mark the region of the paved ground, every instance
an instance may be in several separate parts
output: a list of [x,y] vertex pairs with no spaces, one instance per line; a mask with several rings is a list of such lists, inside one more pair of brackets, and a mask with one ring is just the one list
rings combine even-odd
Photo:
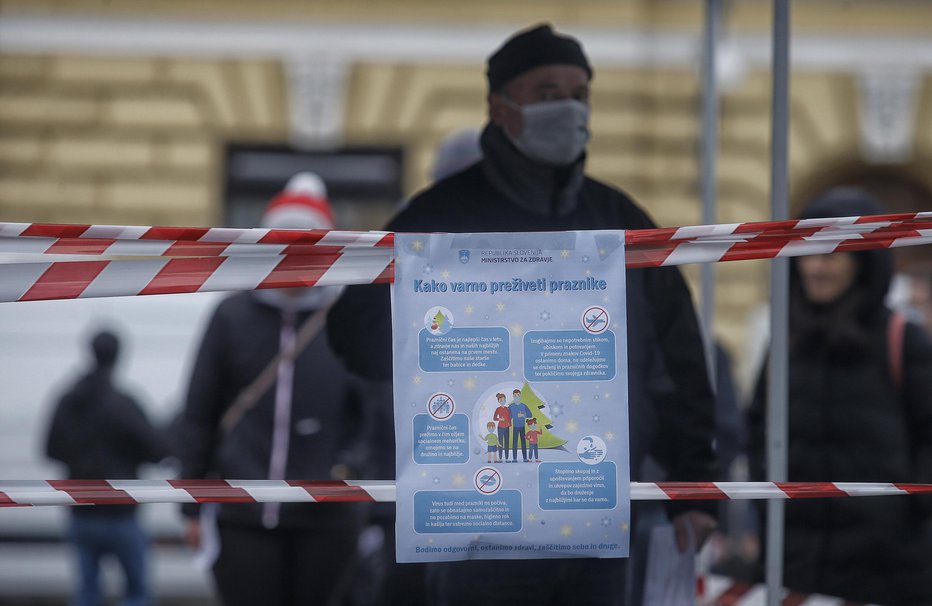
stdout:
[[[0,543],[0,606],[63,606],[67,604],[74,582],[70,553],[64,543]],[[192,563],[190,550],[180,545],[157,545],[153,552],[153,584],[158,606],[218,606],[212,597],[209,577]],[[116,593],[120,583],[116,566],[105,568],[105,583],[111,593]]]

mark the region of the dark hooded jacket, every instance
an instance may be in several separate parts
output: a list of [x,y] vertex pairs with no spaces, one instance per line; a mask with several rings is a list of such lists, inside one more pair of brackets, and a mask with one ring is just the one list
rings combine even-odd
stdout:
[[[62,397],[55,408],[46,437],[46,455],[67,465],[69,479],[133,479],[137,477],[138,467],[144,463],[154,463],[169,455],[168,446],[164,436],[150,424],[142,409],[132,397],[115,388],[108,368],[96,367],[76,382]],[[82,513],[109,515],[116,511],[130,511],[134,505],[113,505],[115,506],[79,508]]]
[[[902,348],[902,377],[898,384],[891,369],[888,327],[891,314],[883,303],[893,272],[892,253],[887,249],[855,252],[857,271],[854,285],[834,303],[818,306],[805,298],[795,262],[790,267],[790,323],[788,481],[932,482],[932,346],[920,326],[906,324]],[[786,503],[785,586],[798,591],[823,593],[855,601],[882,604],[932,604],[932,534],[927,497],[893,496],[794,501]],[[803,218],[879,215],[882,208],[858,190],[836,190],[818,200],[804,212]],[[764,479],[764,432],[766,377],[760,379],[750,414],[752,470],[755,479]]]
[[[186,479],[214,478],[240,480],[268,479],[275,431],[288,431],[285,473],[286,480],[331,480],[331,467],[338,463],[356,464],[364,427],[364,407],[361,391],[332,353],[322,332],[316,335],[295,359],[289,426],[276,429],[274,403],[276,385],[271,386],[226,434],[220,428],[221,419],[240,393],[252,383],[279,351],[284,312],[259,300],[251,293],[238,293],[221,302],[210,320],[197,355],[189,386],[185,408],[180,418],[182,477]],[[353,527],[358,521],[357,511],[343,503],[325,503],[309,506],[305,503],[283,503],[278,524],[280,528],[309,529],[339,526]],[[250,526],[261,526],[263,504],[222,504],[217,518],[222,522]],[[296,314],[295,327],[299,331],[313,312],[303,311]],[[187,516],[197,514],[197,506],[187,504],[182,509]]]
[[[711,445],[715,426],[713,397],[709,384],[697,321],[687,287],[677,268],[627,269],[628,355],[631,472],[635,480],[643,460],[649,452],[662,464],[670,480],[713,480],[715,472],[715,455]],[[386,228],[396,232],[453,232],[464,233],[556,231],[595,229],[644,229],[656,227],[649,217],[627,195],[583,175],[584,157],[567,169],[556,169],[532,162],[517,152],[498,127],[488,125],[481,136],[482,160],[414,197]],[[354,371],[373,379],[390,380],[392,365],[390,298],[388,285],[351,286],[331,312],[328,328],[332,345]],[[703,504],[676,502],[671,509],[697,509]]]

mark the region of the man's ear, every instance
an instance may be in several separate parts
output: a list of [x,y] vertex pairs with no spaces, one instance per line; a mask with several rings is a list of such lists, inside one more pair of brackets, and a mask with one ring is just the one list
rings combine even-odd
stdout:
[[503,128],[506,122],[506,117],[505,112],[507,109],[507,105],[505,104],[501,93],[491,92],[487,97],[489,117],[490,122],[501,128]]

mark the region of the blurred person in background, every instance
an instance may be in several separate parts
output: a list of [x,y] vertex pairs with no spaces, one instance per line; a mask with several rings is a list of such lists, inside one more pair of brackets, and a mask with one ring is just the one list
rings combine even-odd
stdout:
[[438,146],[431,172],[431,180],[435,183],[460,172],[479,161],[482,155],[480,144],[481,131],[472,127],[467,127],[453,132],[445,137]]
[[[182,477],[186,479],[218,478],[222,479],[317,480],[346,479],[347,469],[364,464],[362,438],[366,425],[363,394],[331,352],[322,329],[329,306],[339,295],[341,287],[267,289],[235,294],[221,302],[213,314],[199,348],[180,422]],[[199,511],[198,505],[184,505],[181,512],[188,518],[188,542],[215,557],[211,567],[219,594],[227,606],[338,604],[349,589],[363,512],[360,503],[264,503],[260,504],[224,504]],[[284,191],[271,201],[262,218],[263,227],[298,229],[334,229],[334,219],[323,182],[313,173],[298,173],[288,183]]]
[[[164,436],[151,425],[137,402],[114,386],[112,377],[120,349],[119,337],[108,331],[100,331],[91,339],[90,346],[94,360],[94,367],[76,382],[60,399],[55,409],[47,432],[46,451],[48,457],[65,464],[70,480],[135,479],[140,464],[157,462],[169,455]],[[100,579],[101,561],[111,555],[119,562],[125,579],[123,606],[144,606],[152,603],[148,579],[148,560],[149,540],[136,517],[136,505],[105,505],[70,508],[69,538],[75,549],[81,585],[72,602],[77,606],[99,606],[104,600]]]
[[[798,257],[791,260],[788,440],[788,480],[807,482],[932,482],[932,344],[919,325],[898,322],[883,303],[893,272],[893,252],[885,249]],[[897,605],[932,604],[932,507],[928,497],[877,497],[873,498],[836,498],[787,502],[785,511],[784,580],[786,587],[803,593],[817,592],[858,602]],[[801,218],[877,215],[884,211],[865,191],[848,188],[832,190],[807,207]],[[767,371],[762,372],[750,412],[752,479],[764,480],[764,429]]]
[[[644,229],[656,227],[644,211],[625,194],[584,175],[589,129],[589,90],[593,71],[578,40],[554,32],[550,25],[539,25],[513,35],[488,60],[488,123],[480,134],[481,160],[418,194],[386,227],[396,232],[524,232],[581,229]],[[708,379],[698,326],[687,287],[676,267],[628,270],[628,339],[631,479],[637,480],[643,459],[650,450],[672,480],[714,480],[716,462],[712,442],[715,428],[713,395]],[[436,604],[553,604],[576,603],[621,604],[625,597],[624,559],[545,559],[438,563],[430,565],[428,595]],[[388,286],[381,285],[350,286],[331,314],[328,326],[331,342],[353,371],[370,378],[386,381],[392,377],[391,320]],[[667,509],[674,522],[680,549],[686,550],[690,528],[699,546],[716,526],[714,503],[670,502]],[[363,315],[366,324],[351,321]]]

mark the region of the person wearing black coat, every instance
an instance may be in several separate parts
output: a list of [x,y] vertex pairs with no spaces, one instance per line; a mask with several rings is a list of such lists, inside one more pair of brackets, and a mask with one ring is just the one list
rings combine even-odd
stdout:
[[[46,456],[66,464],[70,480],[136,479],[139,465],[161,461],[169,454],[165,437],[151,425],[137,402],[129,395],[115,388],[111,377],[119,354],[119,339],[111,331],[101,331],[92,338],[91,345],[95,361],[95,367],[75,383],[60,399],[54,411],[46,437]],[[136,505],[71,507],[70,539],[76,550],[81,583],[75,598],[76,606],[97,606],[101,603],[100,566],[103,556],[114,556],[119,563],[126,579],[123,605],[144,606],[151,600],[147,576],[148,540],[136,517]]]
[[[307,330],[309,322],[318,322],[339,292],[339,286],[254,291],[232,295],[221,302],[213,313],[198,351],[180,421],[182,479],[265,480],[345,480],[345,469],[363,464],[362,441],[366,428],[364,395],[331,350],[322,330]],[[220,548],[212,568],[219,594],[226,606],[290,606],[338,603],[350,588],[364,504],[350,503],[224,503],[202,512],[196,504],[185,504],[181,511],[188,519],[188,542],[202,548],[215,519]],[[269,228],[333,228],[332,212],[322,193],[323,184],[315,174],[303,173],[292,178],[284,192],[271,202],[262,221]],[[261,387],[260,376],[268,369],[273,380]],[[311,336],[304,347],[297,343],[301,332]]]
[[[932,482],[932,344],[919,326],[908,322],[898,338],[891,339],[891,311],[883,304],[893,272],[892,252],[886,249],[796,258],[791,262],[790,313],[788,480],[807,482]],[[799,592],[817,592],[859,602],[895,605],[932,604],[932,511],[928,497],[898,496],[792,501],[785,504],[784,585]],[[817,199],[804,211],[802,218],[872,215],[883,213],[880,205],[860,189],[836,189]],[[764,479],[764,433],[766,374],[762,374],[750,412],[752,473],[756,479]]]
[[[648,229],[656,225],[626,194],[584,175],[585,145],[588,138],[588,93],[592,71],[578,42],[544,25],[515,34],[489,59],[489,121],[480,136],[482,160],[420,192],[386,227],[394,232],[522,232],[597,229]],[[714,480],[716,463],[711,441],[715,432],[714,401],[707,374],[699,330],[687,286],[676,268],[627,269],[628,360],[631,473],[635,480],[648,452],[661,463],[670,480]],[[470,561],[430,566],[431,598],[438,604],[476,604],[622,603],[624,591],[624,560],[586,560]],[[392,379],[391,312],[387,285],[350,286],[331,313],[328,329],[332,345],[354,372],[375,380]],[[695,502],[671,502],[667,510],[685,537],[685,525],[693,525],[700,543],[714,527],[714,506]],[[559,113],[542,122],[527,113],[534,106]]]

